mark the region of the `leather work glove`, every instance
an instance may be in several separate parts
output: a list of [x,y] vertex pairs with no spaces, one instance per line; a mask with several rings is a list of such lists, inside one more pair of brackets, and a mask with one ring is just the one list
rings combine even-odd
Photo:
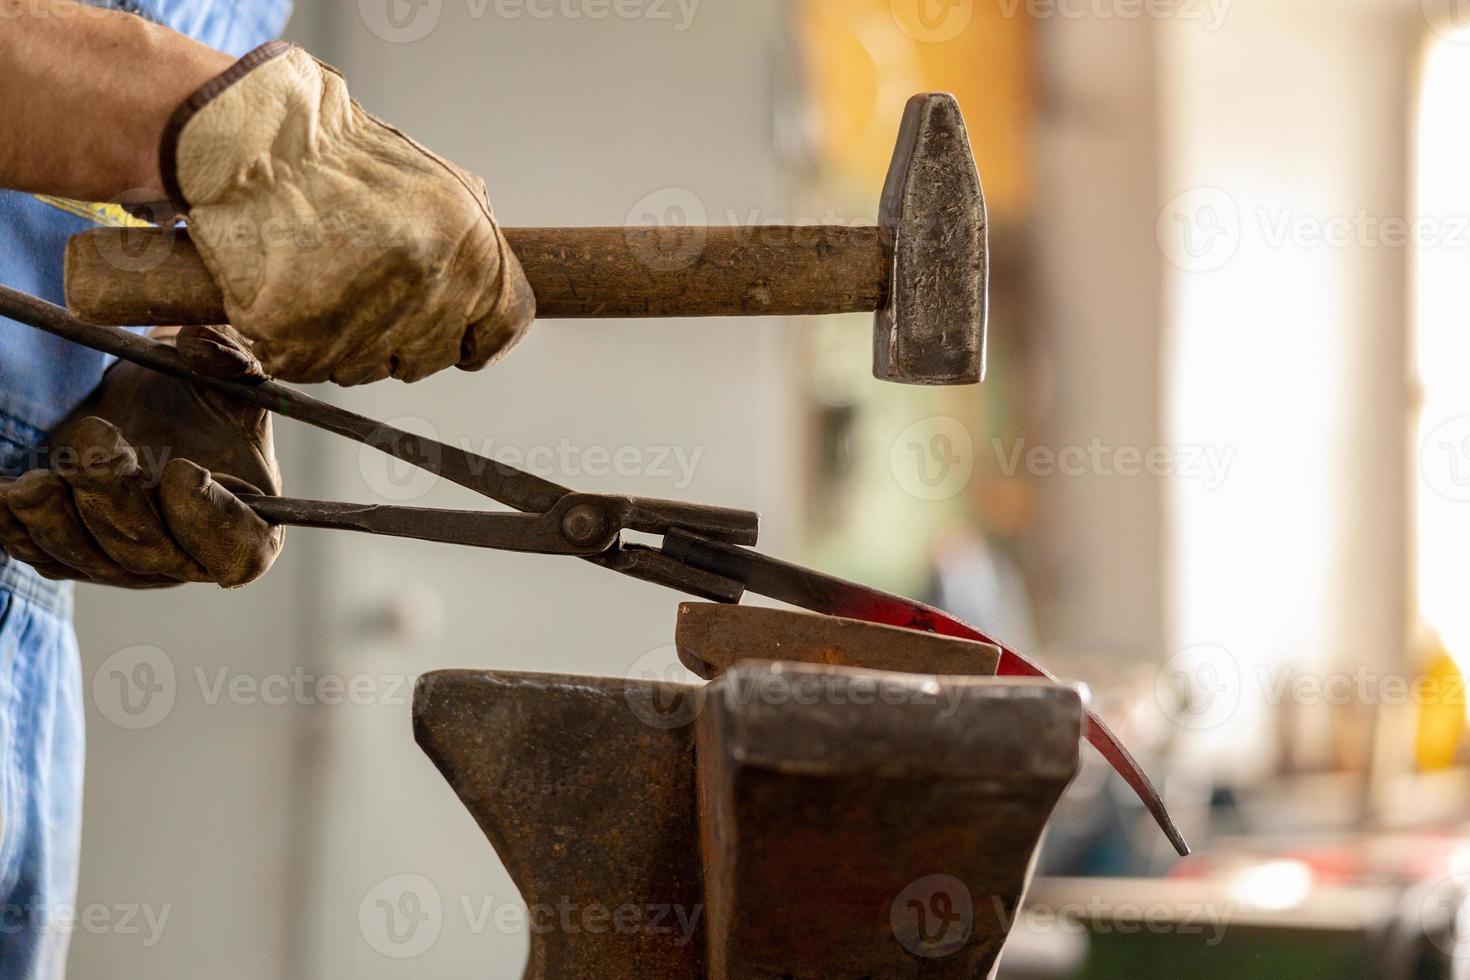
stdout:
[[340,74],[291,44],[272,42],[253,51],[193,95],[176,111],[163,136],[160,158],[164,186],[188,220],[192,240],[222,292],[231,323],[250,340],[268,373],[285,380],[356,385],[388,378],[416,381],[450,366],[476,371],[498,359],[519,341],[534,319],[535,297],[492,214],[483,180],[432,154],[352,101]]
[[[33,470],[12,481],[0,481],[0,543],[6,552],[51,579],[72,579],[131,588],[154,588],[186,582],[213,582],[229,588],[247,584],[267,572],[283,544],[282,530],[266,523],[234,495],[239,492],[278,494],[280,486],[269,413],[126,362],[110,369],[97,393],[57,429],[50,446],[52,470]],[[199,373],[219,377],[265,377],[260,365],[229,327],[181,327],[176,344],[186,363]]]

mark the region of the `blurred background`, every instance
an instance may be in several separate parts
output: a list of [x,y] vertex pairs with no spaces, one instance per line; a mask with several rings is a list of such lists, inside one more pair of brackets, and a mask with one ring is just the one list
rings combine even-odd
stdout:
[[[1001,976],[1447,977],[1467,972],[1470,775],[1462,669],[1470,666],[1470,605],[1461,556],[1470,537],[1470,127],[1470,4],[1429,0],[367,0],[301,6],[289,35],[344,71],[365,106],[484,177],[506,225],[871,224],[905,99],[917,91],[954,91],[966,115],[990,208],[994,260],[990,374],[981,388],[907,389],[871,379],[869,317],[792,321],[546,322],[498,369],[322,396],[590,491],[618,491],[759,509],[765,551],[943,605],[1081,683],[1161,786],[1199,854],[1181,863],[1123,786],[1092,757],[1059,811]],[[410,737],[412,678],[437,667],[497,667],[567,673],[680,676],[672,645],[676,596],[578,562],[296,530],[272,576],[239,594],[196,589],[142,596],[84,588],[79,598],[90,734],[81,906],[108,912],[100,926],[77,923],[72,977],[519,977],[528,945],[522,902],[484,837]],[[292,495],[437,506],[481,506],[472,496],[285,421],[277,429]]]

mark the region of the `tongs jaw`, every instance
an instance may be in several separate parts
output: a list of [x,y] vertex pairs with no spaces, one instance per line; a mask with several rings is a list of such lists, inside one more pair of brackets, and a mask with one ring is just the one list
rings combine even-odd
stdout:
[[619,504],[624,529],[660,535],[681,531],[737,545],[755,545],[758,541],[759,515],[752,511],[644,497],[612,497],[597,495],[577,495],[584,497],[600,496],[600,499]]
[[[754,544],[758,538],[759,515],[750,511],[646,498],[621,498],[626,509],[620,512],[626,529],[669,537],[690,534],[728,544]],[[625,543],[619,538],[609,549],[589,560],[626,575],[716,602],[738,603],[746,592],[742,581],[706,571],[670,557],[662,550],[635,543]]]

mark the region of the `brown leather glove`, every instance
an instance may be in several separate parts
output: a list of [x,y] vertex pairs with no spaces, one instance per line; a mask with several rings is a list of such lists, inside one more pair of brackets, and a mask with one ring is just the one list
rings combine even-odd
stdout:
[[493,362],[518,342],[534,319],[534,296],[491,211],[483,180],[438,157],[366,112],[350,97],[342,76],[294,46],[274,41],[252,52],[188,99],[167,127],[161,147],[161,174],[175,206],[186,212],[193,242],[223,291],[230,322],[250,340],[268,372],[285,380],[353,385],[393,377],[412,382],[451,366],[474,370]]
[[[282,529],[268,525],[234,495],[238,492],[279,494],[280,476],[274,453],[270,413],[128,363],[119,363],[110,370],[95,395],[56,430],[51,446],[52,470],[33,470],[12,481],[0,481],[0,545],[12,556],[52,579],[72,579],[132,588],[154,588],[186,582],[214,582],[229,588],[247,584],[267,572],[283,544]],[[185,361],[197,372],[220,377],[265,376],[259,363],[229,327],[184,327],[176,344]]]

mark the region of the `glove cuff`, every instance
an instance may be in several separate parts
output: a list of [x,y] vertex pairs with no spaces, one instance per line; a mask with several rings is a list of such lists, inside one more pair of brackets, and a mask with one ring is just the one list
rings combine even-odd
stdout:
[[249,52],[230,67],[197,90],[176,109],[164,128],[159,149],[160,170],[163,186],[175,208],[185,212],[192,206],[180,176],[180,144],[186,129],[202,112],[223,94],[259,67],[298,50],[296,46],[284,41],[272,40]]

